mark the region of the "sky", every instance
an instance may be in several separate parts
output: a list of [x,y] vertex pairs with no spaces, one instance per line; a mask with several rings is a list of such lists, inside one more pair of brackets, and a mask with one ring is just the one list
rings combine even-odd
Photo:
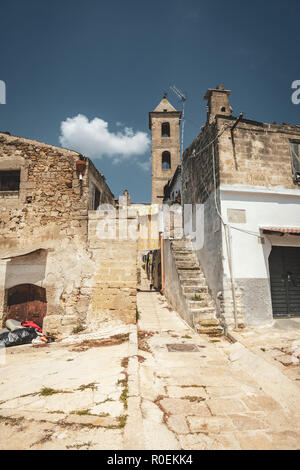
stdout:
[[127,188],[134,202],[151,202],[151,137],[148,125],[148,112],[154,109],[167,91],[169,101],[179,110],[182,105],[169,87],[175,85],[187,95],[184,149],[188,146],[198,134],[206,119],[206,103],[203,98],[207,89],[222,84],[232,91],[230,102],[236,116],[242,111],[245,117],[259,121],[300,124],[300,106],[292,103],[292,83],[300,78],[299,41],[300,0],[273,1],[199,0],[105,0],[42,0],[12,0],[0,4],[0,79],[6,83],[6,104],[0,104],[0,131],[7,131],[11,134],[77,150],[92,158],[99,171],[104,174],[109,185],[116,197]]

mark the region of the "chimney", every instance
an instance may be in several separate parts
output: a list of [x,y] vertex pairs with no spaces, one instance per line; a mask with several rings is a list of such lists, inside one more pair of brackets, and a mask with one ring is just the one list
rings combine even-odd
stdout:
[[208,124],[212,123],[217,115],[232,116],[232,109],[229,102],[229,95],[231,94],[231,90],[225,90],[223,85],[219,85],[214,89],[208,89],[204,98],[204,99],[208,101],[207,108],[207,122]]
[[119,205],[125,206],[129,206],[130,204],[130,195],[127,189],[125,189],[122,196],[121,195],[120,200],[121,204]]

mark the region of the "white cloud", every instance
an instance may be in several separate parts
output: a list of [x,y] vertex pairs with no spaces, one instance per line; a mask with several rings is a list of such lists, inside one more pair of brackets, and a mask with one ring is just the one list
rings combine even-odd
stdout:
[[[100,118],[95,118],[90,121],[85,115],[79,114],[77,116],[67,119],[61,123],[61,133],[59,140],[62,146],[68,148],[73,149],[91,158],[96,158],[108,157],[112,159],[114,163],[119,163],[123,160],[133,159],[136,162],[138,156],[142,156],[149,150],[150,140],[147,133],[138,131],[134,133],[133,128],[125,127],[119,132],[114,133],[109,131],[107,122]],[[147,162],[139,162],[142,164]]]
[[145,171],[149,171],[151,167],[151,161],[150,159],[142,162],[140,161],[137,162],[140,167]]

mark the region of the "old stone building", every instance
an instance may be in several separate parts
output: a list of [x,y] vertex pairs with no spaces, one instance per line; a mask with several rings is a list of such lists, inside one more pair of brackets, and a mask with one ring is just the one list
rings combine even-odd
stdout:
[[173,176],[164,187],[164,196],[163,203],[166,204],[171,204],[176,203],[181,204],[182,184],[181,165],[178,165],[175,172]]
[[180,140],[179,136],[180,132],[181,112],[176,110],[165,97],[164,97],[154,111],[149,113],[149,126],[152,136],[152,204],[162,204],[164,196],[164,187],[173,176],[177,167],[180,163]]
[[239,324],[260,325],[271,323],[274,317],[287,317],[300,316],[300,160],[300,126],[284,124],[269,124],[233,116],[229,101],[230,91],[219,86],[206,92],[205,98],[208,102],[206,123],[190,147],[185,150],[182,164],[183,204],[204,204],[204,244],[196,252],[217,307],[217,315],[225,326],[230,328]]
[[[104,321],[116,318],[123,321],[135,321],[136,267],[136,242],[101,240],[97,231],[102,220],[96,210],[100,204],[109,204],[112,209],[115,205],[114,197],[104,179],[89,159],[75,152],[34,141],[0,133],[0,316],[3,326],[7,318],[14,318],[22,321],[29,319],[42,323],[44,333],[69,333],[80,324],[94,329]],[[121,260],[127,252],[126,263]],[[114,263],[113,258],[118,259],[118,266]]]

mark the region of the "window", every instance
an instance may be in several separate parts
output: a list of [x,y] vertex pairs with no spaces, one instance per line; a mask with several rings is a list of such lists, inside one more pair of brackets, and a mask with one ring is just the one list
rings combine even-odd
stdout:
[[166,122],[162,123],[162,137],[170,137],[170,126],[169,122]]
[[20,170],[16,171],[0,171],[0,191],[19,191],[20,183]]
[[292,167],[295,182],[300,182],[300,142],[291,142],[290,144]]
[[165,170],[171,169],[171,157],[170,152],[166,151],[162,153],[162,169]]
[[95,186],[94,201],[94,210],[97,210],[100,204],[100,192]]

